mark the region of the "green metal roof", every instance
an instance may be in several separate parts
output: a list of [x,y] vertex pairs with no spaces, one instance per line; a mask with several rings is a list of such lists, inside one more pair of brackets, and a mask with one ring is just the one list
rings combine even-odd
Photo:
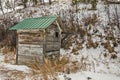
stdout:
[[16,25],[9,29],[12,30],[17,30],[24,29],[22,30],[27,29],[43,29],[48,27],[59,17],[57,16],[42,16],[44,17],[34,18],[29,18],[22,21]]

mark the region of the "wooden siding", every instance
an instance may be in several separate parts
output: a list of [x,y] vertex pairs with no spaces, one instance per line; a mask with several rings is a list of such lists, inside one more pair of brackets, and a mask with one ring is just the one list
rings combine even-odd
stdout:
[[43,41],[44,37],[43,39],[44,34],[43,31],[35,31],[37,32],[33,31],[27,32],[28,31],[25,32],[21,33],[23,32],[19,32],[18,38],[18,42],[21,44],[41,44],[41,41],[43,44]]
[[41,30],[31,31],[25,30],[27,31],[18,31],[18,64],[31,63],[33,64],[34,63],[37,61],[39,62],[43,62],[43,50],[44,36],[44,32]]
[[[60,46],[61,48],[60,43],[61,45],[60,40],[60,34],[61,36],[59,28],[58,29],[57,25],[52,25],[46,29],[46,50],[45,48],[46,54],[44,55],[48,56],[51,55],[49,56],[53,55],[57,55],[57,57],[60,53]],[[58,34],[57,38],[55,34],[57,32]]]

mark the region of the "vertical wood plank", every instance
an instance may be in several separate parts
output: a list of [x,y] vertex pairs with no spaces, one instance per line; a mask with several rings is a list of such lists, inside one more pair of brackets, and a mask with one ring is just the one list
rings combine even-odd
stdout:
[[18,34],[16,30],[15,34],[16,32],[16,64],[18,64]]
[[[45,52],[46,52],[46,29],[44,29],[44,43],[43,43],[43,55],[45,55]],[[44,56],[43,57],[44,57]]]

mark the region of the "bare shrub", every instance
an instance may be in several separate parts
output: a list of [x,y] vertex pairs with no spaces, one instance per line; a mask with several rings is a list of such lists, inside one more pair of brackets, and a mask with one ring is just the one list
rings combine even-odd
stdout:
[[81,29],[81,25],[79,29],[79,26],[77,32],[81,34],[79,35],[83,38],[86,34],[86,30],[82,28]]
[[71,61],[69,64],[69,66],[66,66],[66,70],[65,70],[67,74],[79,72],[77,71],[84,71],[92,69],[90,68],[92,64],[89,60],[89,58],[87,57],[83,57],[85,56],[81,55],[80,61]]
[[72,52],[74,55],[78,55],[80,53],[78,51],[83,48],[82,44],[80,45],[75,46],[77,47],[73,47]]
[[74,48],[73,46],[72,53],[76,53],[79,49],[78,50],[75,46]]
[[9,48],[5,48],[2,50],[3,54],[6,54],[10,52],[10,49]]
[[15,50],[16,52],[15,48],[7,47],[5,47],[1,49],[2,54],[3,52],[4,58],[5,63],[8,63],[15,64]]
[[109,53],[115,52],[114,51],[114,47],[111,46],[109,41],[105,43],[102,43],[102,45],[103,45],[105,49],[107,49]]
[[71,47],[72,45],[71,41],[68,41],[64,44],[67,44],[63,46],[65,50],[66,49],[70,49],[70,45]]
[[93,45],[93,41],[90,39],[88,39],[88,41],[86,45],[87,48],[91,48]]
[[83,45],[81,45],[85,42],[83,40],[79,41],[81,40],[77,41],[76,39],[75,44],[77,46],[74,46],[71,52],[76,55],[80,54],[77,52],[83,48]]
[[88,64],[87,66],[88,57],[86,57],[82,56],[80,60],[80,65],[81,63],[80,68],[82,70],[87,70],[87,68]]
[[70,49],[70,45],[71,47],[73,42],[74,37],[73,39],[72,35],[68,35],[70,34],[66,35],[66,37],[64,37],[64,40],[63,38],[61,42],[62,46],[61,44],[62,48],[66,49]]
[[103,54],[105,58],[106,57],[109,55],[106,53]]
[[109,52],[110,53],[114,52],[114,47],[108,46],[107,48]]
[[94,42],[96,43],[93,43],[93,48],[97,48],[98,46],[98,42]]
[[95,26],[95,24],[98,20],[98,18],[96,14],[93,14],[92,16],[85,19],[85,26],[87,26],[91,24],[91,25]]
[[117,58],[117,54],[114,52],[110,54],[112,59],[116,59]]
[[69,69],[66,71],[70,73],[74,73],[78,72],[79,69],[80,71],[80,63],[77,61],[72,61],[71,64],[67,69]]

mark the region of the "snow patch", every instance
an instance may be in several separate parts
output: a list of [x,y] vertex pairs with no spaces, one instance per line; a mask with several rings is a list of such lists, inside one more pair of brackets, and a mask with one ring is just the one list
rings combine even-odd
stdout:
[[30,69],[28,67],[24,65],[14,65],[8,64],[4,64],[3,66],[8,69],[11,70],[15,70],[22,71],[28,73]]
[[[68,76],[66,77],[71,78],[71,80],[120,80],[120,77],[116,76],[117,75],[105,74],[97,73],[89,72],[85,71],[87,72],[81,72],[73,74],[66,75]],[[65,80],[65,77],[60,75],[59,78],[60,76],[60,80]]]

